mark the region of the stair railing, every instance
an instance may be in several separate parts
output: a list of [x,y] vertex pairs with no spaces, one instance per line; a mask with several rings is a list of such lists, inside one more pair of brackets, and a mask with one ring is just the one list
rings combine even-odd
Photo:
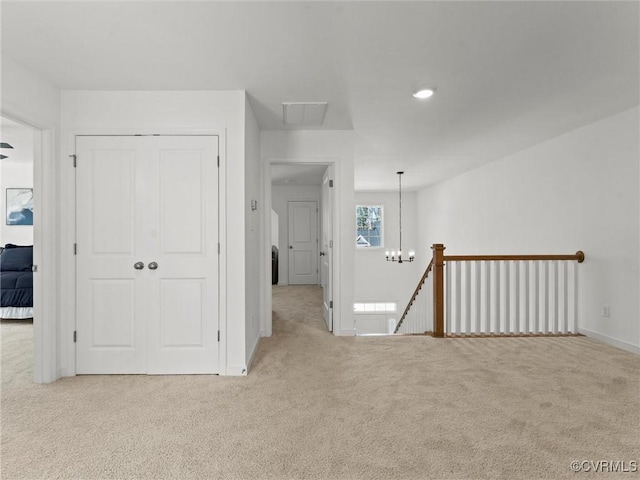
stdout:
[[[435,337],[540,335],[569,335],[577,333],[578,313],[578,270],[575,263],[583,263],[585,256],[582,250],[570,255],[444,255],[445,245],[433,244],[433,256],[393,333],[428,333]],[[406,322],[416,309],[419,313],[417,322],[421,325],[425,324],[424,315],[431,316],[427,324],[432,325],[432,331],[414,331]],[[421,301],[419,295],[428,280],[432,283],[432,296],[428,295],[431,308],[417,307]]]
[[[427,295],[419,297],[419,294],[426,282],[433,266],[433,258],[428,265],[409,301],[393,333],[427,333],[433,329],[433,313],[428,307],[428,302],[434,297]],[[415,319],[409,327],[407,320],[410,313],[414,314]],[[425,305],[416,303],[420,301],[424,301]]]

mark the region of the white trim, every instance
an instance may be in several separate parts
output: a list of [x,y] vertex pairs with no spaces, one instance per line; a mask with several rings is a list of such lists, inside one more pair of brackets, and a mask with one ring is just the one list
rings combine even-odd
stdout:
[[331,158],[302,158],[298,159],[284,158],[266,158],[262,161],[263,166],[262,175],[264,188],[262,201],[265,206],[263,213],[264,224],[262,243],[264,268],[263,273],[262,288],[263,292],[261,310],[263,314],[260,327],[261,332],[266,336],[272,336],[272,305],[271,262],[271,226],[270,215],[272,204],[271,166],[275,164],[294,165],[320,165],[333,166],[334,194],[334,200],[332,216],[333,226],[333,297],[334,307],[333,312],[334,335],[342,335],[355,336],[355,330],[341,330],[341,297],[340,293],[341,287],[340,263],[341,253],[340,237],[341,233],[340,222],[340,189],[334,185],[342,185],[339,167],[339,159]]
[[[334,328],[334,334],[338,336],[356,336],[356,330],[354,329],[342,329],[337,332],[339,333],[335,333],[336,331]],[[335,316],[334,319],[335,321]]]
[[228,366],[226,370],[226,376],[247,376],[248,372],[248,370],[246,366],[240,366],[234,365],[232,366]]
[[34,129],[33,175],[34,209],[39,213],[34,218],[34,262],[39,268],[33,279],[34,297],[34,307],[33,374],[33,383],[52,383],[61,376],[57,359],[57,328],[58,320],[56,302],[57,271],[56,267],[58,258],[56,246],[58,222],[56,221],[57,207],[56,195],[57,189],[55,127],[51,125],[43,125],[29,118],[2,109],[1,116]]
[[247,368],[246,366],[247,373],[247,375],[252,366],[253,361],[259,345],[261,338],[262,337],[258,336],[251,350],[251,352],[247,362]]
[[218,173],[219,189],[219,226],[218,233],[220,245],[219,268],[219,299],[218,326],[220,333],[218,371],[221,375],[229,374],[227,367],[227,287],[227,238],[226,217],[227,207],[226,196],[227,192],[226,165],[227,152],[226,145],[227,128],[158,128],[154,127],[84,128],[70,127],[64,131],[61,152],[61,193],[60,204],[61,212],[65,212],[67,216],[61,215],[60,279],[61,318],[66,319],[59,324],[60,338],[61,367],[58,376],[76,376],[75,347],[73,336],[76,324],[75,294],[76,290],[75,265],[75,258],[72,247],[75,241],[76,228],[75,223],[75,170],[68,156],[76,154],[76,136],[129,136],[137,134],[151,134],[185,136],[192,135],[209,135],[218,137],[218,150],[220,157],[220,168]]
[[595,339],[607,344],[632,353],[640,354],[640,346],[633,345],[633,344],[604,335],[600,334],[584,328],[579,328],[578,332],[590,338]]

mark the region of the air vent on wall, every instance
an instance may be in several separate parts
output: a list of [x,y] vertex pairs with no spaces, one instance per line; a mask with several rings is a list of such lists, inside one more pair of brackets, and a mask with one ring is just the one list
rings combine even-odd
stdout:
[[325,117],[328,102],[283,102],[283,124],[288,125],[307,126],[322,125]]

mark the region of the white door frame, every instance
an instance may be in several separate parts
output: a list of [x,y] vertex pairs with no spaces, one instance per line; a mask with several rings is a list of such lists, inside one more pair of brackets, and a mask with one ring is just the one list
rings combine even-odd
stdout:
[[[271,169],[272,165],[317,165],[333,166],[334,178],[334,185],[341,185],[339,168],[337,168],[338,160],[331,158],[322,158],[316,159],[310,158],[294,159],[268,158],[264,160],[262,176],[263,180],[263,223],[264,227],[262,244],[263,252],[263,257],[261,300],[261,336],[272,336],[272,295],[271,272],[271,220],[272,198]],[[333,284],[334,318],[333,316],[334,326],[333,334],[340,331],[341,322],[340,267],[340,228],[340,198],[339,191],[337,188],[334,192],[334,202],[332,216],[334,249],[332,259],[334,280]]]
[[33,261],[39,268],[33,278],[34,300],[33,337],[33,382],[38,383],[51,383],[60,377],[57,364],[56,305],[55,291],[57,275],[56,267],[57,262],[56,245],[57,234],[56,205],[57,178],[55,164],[55,128],[50,125],[42,125],[28,118],[13,114],[3,109],[0,114],[3,117],[30,128],[34,130],[33,173],[34,209],[38,214],[34,216]]
[[76,293],[75,257],[73,253],[73,245],[75,241],[75,171],[72,161],[68,157],[76,154],[75,142],[76,136],[89,136],[112,135],[121,136],[158,134],[182,136],[197,135],[218,136],[220,161],[218,180],[219,210],[218,218],[219,226],[218,232],[220,245],[219,266],[219,323],[220,333],[219,356],[219,370],[222,375],[227,374],[227,280],[227,246],[224,240],[227,236],[226,215],[227,204],[226,197],[226,131],[206,128],[199,129],[140,127],[142,128],[110,128],[76,128],[66,131],[63,136],[61,179],[61,242],[60,275],[61,281],[59,287],[61,300],[60,314],[63,321],[60,326],[60,356],[61,370],[58,376],[76,376],[75,344],[73,338],[76,322],[75,291]]

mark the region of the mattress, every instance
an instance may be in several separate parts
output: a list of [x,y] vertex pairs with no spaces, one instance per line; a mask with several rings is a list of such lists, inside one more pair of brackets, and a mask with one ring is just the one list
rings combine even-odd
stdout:
[[0,318],[5,319],[24,319],[33,318],[33,307],[0,307]]

